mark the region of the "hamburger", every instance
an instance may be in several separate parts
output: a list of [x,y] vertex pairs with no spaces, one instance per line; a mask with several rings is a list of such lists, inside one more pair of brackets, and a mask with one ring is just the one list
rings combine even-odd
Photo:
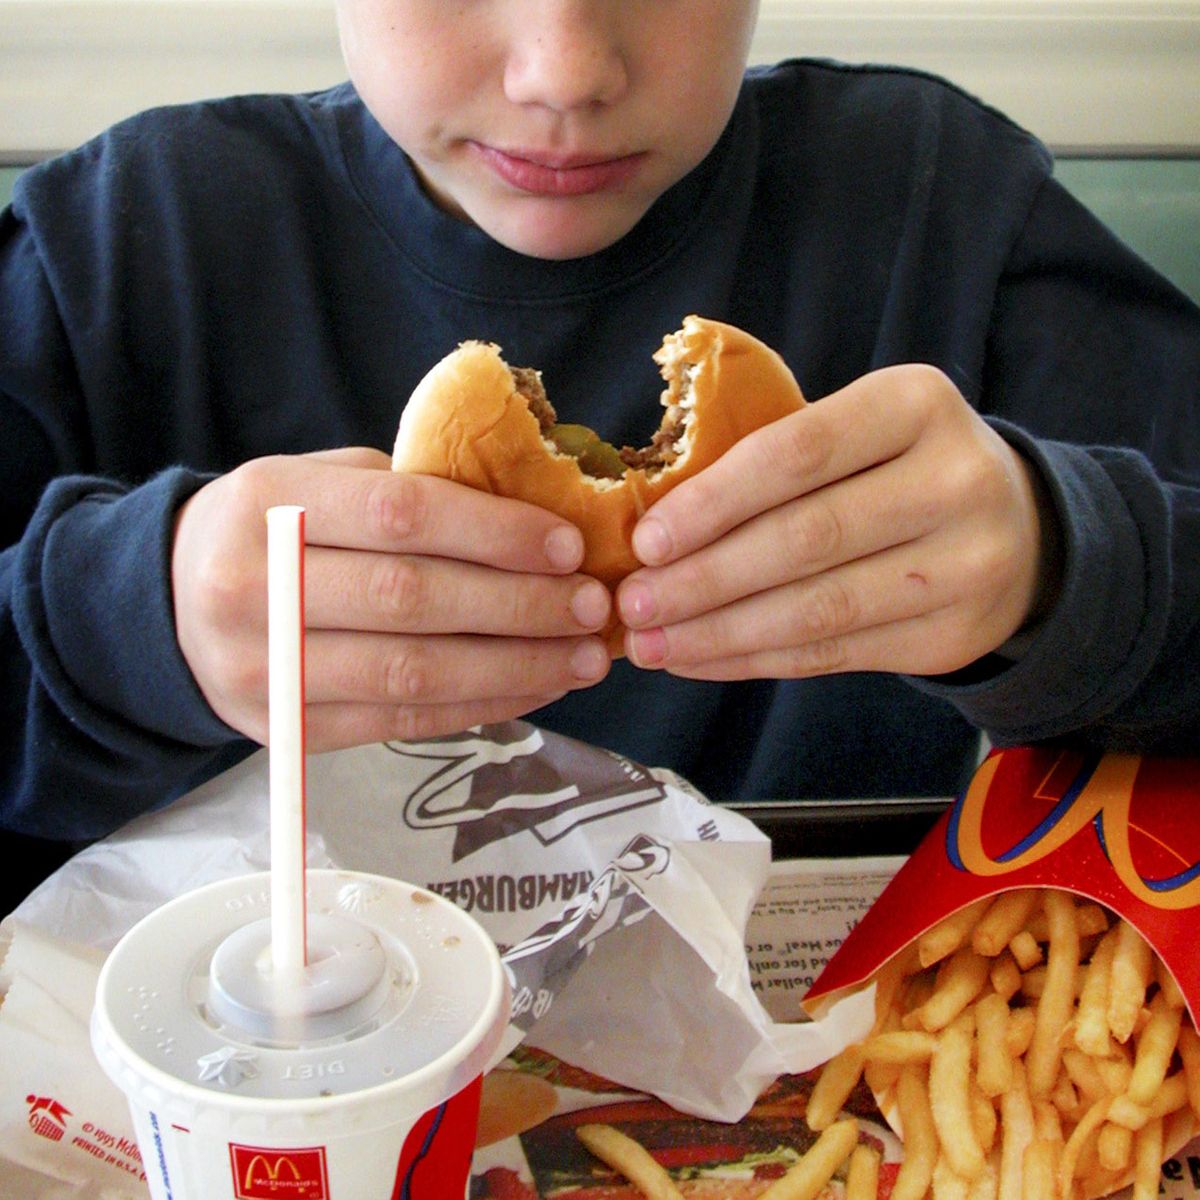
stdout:
[[[654,356],[665,384],[660,400],[664,410],[659,428],[645,447],[613,447],[584,425],[560,424],[537,369],[508,366],[496,344],[468,340],[436,364],[416,387],[401,416],[392,459],[393,470],[437,475],[481,490],[539,505],[575,524],[584,536],[585,554],[580,570],[613,589],[640,564],[632,549],[633,528],[649,507],[674,487],[713,463],[742,437],[799,409],[805,402],[793,374],[779,354],[753,336],[733,326],[693,315],[686,318],[681,329],[667,336]],[[623,630],[614,618],[606,632],[613,652],[621,653]]]

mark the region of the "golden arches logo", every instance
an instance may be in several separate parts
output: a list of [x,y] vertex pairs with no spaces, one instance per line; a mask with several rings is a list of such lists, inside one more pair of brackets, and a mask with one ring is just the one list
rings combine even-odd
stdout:
[[[301,1180],[301,1172],[292,1159],[286,1155],[280,1155],[276,1157],[273,1164],[262,1154],[257,1154],[248,1163],[244,1179],[244,1187],[248,1189],[265,1180],[273,1185],[279,1181],[281,1173],[285,1167],[290,1171],[291,1178],[295,1183]],[[266,1174],[261,1177],[257,1174],[259,1167]]]
[[[1010,873],[1053,855],[1090,824],[1120,880],[1133,895],[1154,908],[1179,911],[1200,904],[1200,863],[1190,863],[1147,830],[1130,823],[1133,789],[1141,760],[1138,756],[1113,754],[1083,757],[1062,754],[1053,759],[1033,795],[1047,804],[1047,812],[1034,828],[1018,833],[1014,841],[991,855],[983,846],[983,819],[1003,758],[997,754],[984,762],[952,812],[947,832],[947,853],[955,866],[976,876],[993,877]],[[1152,840],[1178,860],[1181,870],[1167,878],[1145,879],[1135,864],[1130,843],[1131,830]]]

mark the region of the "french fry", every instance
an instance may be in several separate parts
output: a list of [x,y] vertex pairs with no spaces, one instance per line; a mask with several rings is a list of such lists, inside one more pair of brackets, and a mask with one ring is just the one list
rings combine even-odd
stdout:
[[1126,1095],[1117,1096],[1113,1101],[1108,1120],[1122,1125],[1136,1132],[1145,1126],[1149,1121],[1175,1113],[1189,1104],[1186,1081],[1181,1072],[1166,1078],[1161,1087],[1148,1105],[1137,1105]]
[[984,1153],[976,1135],[971,1117],[970,1086],[971,1040],[964,1028],[956,1022],[942,1033],[930,1062],[929,1089],[932,1117],[943,1153],[956,1174],[969,1182],[982,1172],[984,1165]]
[[928,1063],[936,1044],[936,1038],[933,1034],[916,1030],[895,1030],[874,1035],[864,1045],[865,1059],[870,1062],[902,1065],[914,1063]]
[[957,1174],[946,1157],[942,1155],[935,1164],[931,1182],[931,1193],[933,1200],[968,1200],[970,1181]]
[[860,1144],[855,1147],[850,1156],[847,1170],[845,1190],[845,1200],[876,1200],[881,1160],[879,1152],[871,1146]]
[[1200,1120],[1200,1037],[1192,1027],[1188,1026],[1180,1030],[1179,1051],[1186,1083],[1188,1102],[1197,1119]]
[[930,1033],[944,1029],[975,999],[987,981],[991,962],[968,948],[957,951],[948,959],[944,961],[938,971],[933,992],[917,1012],[921,1026]]
[[1026,1150],[1034,1137],[1034,1121],[1032,1104],[1023,1065],[1019,1062],[1014,1064],[1012,1087],[1000,1098],[1001,1150],[998,1200],[1024,1200],[1024,1158]]
[[923,1200],[930,1186],[938,1152],[937,1135],[932,1116],[924,1072],[919,1066],[902,1067],[897,1083],[896,1096],[904,1144],[904,1154],[891,1194],[892,1200]]
[[1186,1001],[1182,991],[1177,981],[1162,959],[1155,958],[1154,974],[1160,990],[1160,996],[1169,1007],[1183,1009],[1186,1005]]
[[1111,971],[1119,930],[1115,927],[1104,935],[1093,953],[1085,973],[1079,997],[1074,1029],[1074,1042],[1080,1050],[1095,1057],[1106,1057],[1113,1052],[1108,1020],[1108,1001],[1111,983]]
[[1064,1033],[1073,1014],[1074,998],[1074,983],[1079,961],[1079,931],[1075,921],[1075,906],[1071,896],[1059,891],[1047,890],[1042,899],[1049,929],[1046,986],[1037,1008],[1033,1038],[1026,1054],[1026,1066],[1030,1095],[1035,1098],[1050,1095],[1060,1064]]
[[682,1195],[665,1170],[642,1145],[612,1126],[600,1124],[584,1124],[577,1128],[576,1135],[589,1151],[634,1184],[648,1200],[683,1200]]
[[1120,1173],[1127,1169],[1132,1159],[1133,1139],[1133,1131],[1107,1120],[1100,1130],[1097,1141],[1098,1158],[1102,1167],[1109,1172]]
[[862,1076],[865,1047],[861,1042],[847,1047],[829,1061],[817,1080],[810,1095],[806,1112],[807,1123],[813,1131],[820,1132],[831,1126]]
[[968,941],[977,922],[991,903],[989,898],[971,904],[946,918],[920,936],[917,941],[919,961],[922,967],[928,967],[943,960]]
[[1133,1033],[1145,1002],[1145,993],[1152,974],[1152,951],[1140,934],[1130,923],[1122,920],[1118,925],[1119,931],[1111,967],[1111,979],[1107,1014],[1110,1031],[1118,1042],[1125,1043]]
[[1035,1025],[1035,1013],[1032,1008],[1023,1007],[1011,1010],[1006,1045],[1008,1052],[1015,1058],[1023,1058],[1027,1051],[1032,1038]]
[[1093,1104],[1074,1127],[1064,1145],[1059,1166],[1059,1196],[1069,1197],[1073,1194],[1074,1181],[1079,1163],[1083,1155],[1085,1144],[1098,1130],[1106,1118],[1111,1100],[1106,1097]]
[[1004,953],[997,959],[989,974],[989,980],[994,991],[1007,1001],[1020,990],[1021,980],[1020,969],[1010,954]]
[[1017,933],[1009,942],[1008,948],[1021,972],[1027,973],[1044,960],[1041,946],[1028,930]]
[[976,1079],[983,1094],[994,1098],[1008,1089],[1012,1080],[1012,1059],[1006,1050],[1010,1011],[1007,1001],[1000,995],[991,993],[980,998],[975,1005],[977,1053]]
[[820,1194],[835,1172],[847,1160],[858,1141],[858,1122],[853,1119],[845,1119],[827,1127],[799,1161],[762,1193],[758,1200],[812,1200]]
[[1145,1126],[1134,1138],[1134,1176],[1131,1200],[1157,1200],[1163,1159],[1164,1131],[1162,1118],[1158,1118]]
[[971,1121],[978,1141],[985,1155],[989,1154],[994,1148],[998,1126],[998,1116],[992,1100],[983,1093],[975,1080],[970,1080],[970,1103]]
[[1036,1136],[1025,1149],[1022,1167],[1022,1200],[1044,1200],[1055,1195],[1059,1143]]
[[971,944],[976,953],[991,957],[999,955],[1012,938],[1025,926],[1037,903],[1037,893],[1032,889],[1019,889],[999,895],[976,924],[971,934]]
[[1183,1010],[1163,1005],[1153,1011],[1149,1020],[1137,1040],[1135,1062],[1127,1090],[1128,1097],[1135,1104],[1148,1105],[1162,1085],[1172,1056],[1179,1039]]

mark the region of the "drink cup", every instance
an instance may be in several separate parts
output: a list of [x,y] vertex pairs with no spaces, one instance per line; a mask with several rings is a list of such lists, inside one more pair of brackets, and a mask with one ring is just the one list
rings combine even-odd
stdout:
[[307,872],[307,963],[289,979],[276,978],[270,954],[270,875],[263,874],[222,881],[183,895],[144,918],[115,946],[100,975],[90,1034],[97,1059],[128,1099],[152,1197],[164,1200],[462,1200],[475,1139],[481,1076],[500,1043],[509,1016],[509,988],[494,943],[471,917],[439,896],[393,879],[329,870]]

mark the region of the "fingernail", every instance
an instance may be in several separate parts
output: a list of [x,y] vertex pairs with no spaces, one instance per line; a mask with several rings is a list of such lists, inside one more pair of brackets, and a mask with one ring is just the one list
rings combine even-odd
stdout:
[[664,662],[667,656],[667,640],[662,627],[652,629],[633,631],[628,640],[630,656],[636,665],[643,667],[654,667]]
[[633,547],[639,559],[647,565],[656,565],[667,560],[672,552],[672,542],[666,527],[657,518],[649,517],[642,520],[635,529],[633,536]]
[[653,590],[642,582],[629,581],[622,587],[619,597],[621,616],[625,624],[632,628],[648,624],[655,620],[657,612],[657,606]]
[[549,562],[554,568],[562,570],[574,570],[582,560],[584,550],[582,536],[578,530],[571,526],[562,525],[554,528],[547,536],[544,543],[544,551]]
[[602,643],[595,639],[590,639],[579,644],[571,654],[570,665],[574,677],[581,681],[590,682],[600,679],[607,671],[610,664],[610,659],[607,651]]
[[583,628],[594,629],[601,627],[607,619],[611,608],[611,601],[607,589],[595,580],[588,580],[578,587],[571,598],[570,606],[573,616]]

